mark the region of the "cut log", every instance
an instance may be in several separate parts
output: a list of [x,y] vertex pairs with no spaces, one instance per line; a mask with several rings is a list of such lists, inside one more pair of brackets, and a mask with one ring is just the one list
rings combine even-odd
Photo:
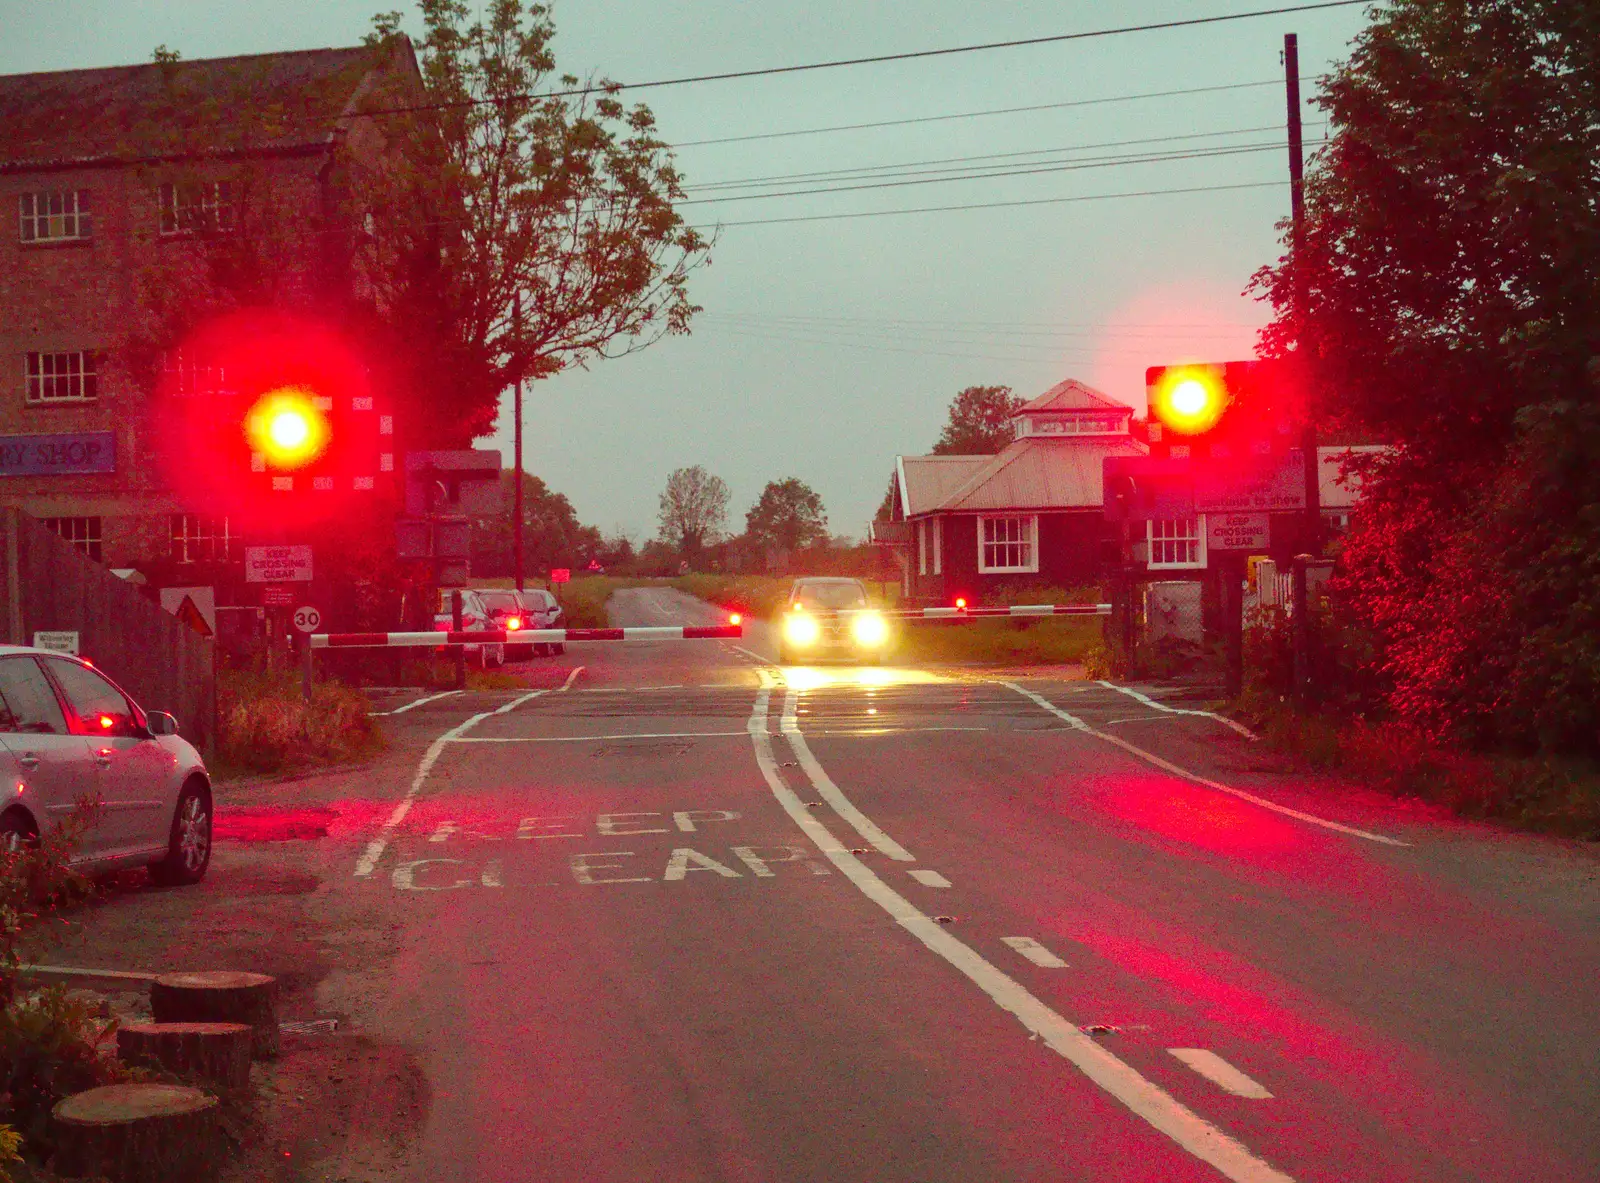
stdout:
[[252,1029],[252,1056],[257,1059],[274,1058],[279,1052],[279,1033],[275,1011],[275,979],[267,975],[238,971],[209,971],[162,975],[153,983],[150,994],[153,1016],[157,1023],[244,1023]]
[[63,1099],[53,1110],[54,1134],[59,1147],[52,1165],[57,1173],[72,1177],[105,1177],[113,1183],[171,1183],[174,1179],[203,1183],[214,1178],[226,1151],[218,1119],[217,1100],[196,1089],[172,1085],[143,1083],[100,1087]]
[[242,1023],[159,1022],[126,1024],[117,1030],[118,1057],[126,1064],[162,1068],[176,1075],[230,1088],[244,1088],[248,1083],[253,1044],[252,1028]]

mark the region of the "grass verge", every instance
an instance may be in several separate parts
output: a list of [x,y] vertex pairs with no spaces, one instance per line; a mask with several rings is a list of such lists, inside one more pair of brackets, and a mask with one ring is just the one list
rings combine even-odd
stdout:
[[891,659],[910,662],[1017,665],[1082,663],[1101,641],[1100,619],[1064,617],[1048,619],[986,619],[958,625],[930,624],[910,625],[902,628]]
[[218,689],[220,731],[216,772],[220,777],[247,772],[276,772],[315,765],[347,762],[365,757],[382,747],[382,739],[368,712],[367,700],[360,693],[335,681],[315,683],[309,704],[303,698],[299,672],[286,670],[271,674],[236,670],[221,672]]
[[1459,816],[1495,821],[1525,830],[1600,841],[1600,765],[1587,760],[1464,751],[1398,723],[1340,719],[1329,715],[1301,712],[1274,699],[1245,698],[1231,712],[1253,726],[1267,744],[1309,768],[1334,771],[1358,783],[1398,797],[1416,798],[1443,805]]

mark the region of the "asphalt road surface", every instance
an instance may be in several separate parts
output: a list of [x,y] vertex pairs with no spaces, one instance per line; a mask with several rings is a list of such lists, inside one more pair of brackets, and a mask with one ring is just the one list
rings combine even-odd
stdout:
[[[1277,771],[1243,736],[1170,700],[1074,680],[852,666],[781,668],[760,625],[744,641],[577,646],[541,667],[544,690],[423,701],[391,721],[417,744],[417,765],[356,787],[372,801],[340,881],[392,929],[393,958],[359,989],[359,1023],[415,1049],[431,1085],[431,1107],[406,1179],[439,1183],[539,1180],[663,1181],[1316,1180],[1583,1180],[1600,1178],[1600,897],[1592,854],[1459,823],[1373,796],[1330,791]],[[633,590],[614,599],[614,624],[704,623],[713,610],[668,590]]]

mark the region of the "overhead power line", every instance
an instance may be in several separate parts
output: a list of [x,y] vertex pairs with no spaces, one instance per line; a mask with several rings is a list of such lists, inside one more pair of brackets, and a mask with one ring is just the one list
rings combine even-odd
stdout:
[[[1120,103],[1152,99],[1270,87],[1281,88],[1284,84],[1280,77],[1266,81],[1188,88],[1003,108],[918,117],[723,137],[681,142],[674,145],[674,149],[813,135],[859,130],[912,125]],[[1315,78],[1305,77],[1301,82],[1314,82]]]

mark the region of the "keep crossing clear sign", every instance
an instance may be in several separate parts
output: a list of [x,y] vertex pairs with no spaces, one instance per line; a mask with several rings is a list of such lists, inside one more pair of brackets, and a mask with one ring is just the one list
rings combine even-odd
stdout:
[[312,547],[308,545],[246,547],[244,561],[246,583],[277,583],[310,582],[312,578]]

